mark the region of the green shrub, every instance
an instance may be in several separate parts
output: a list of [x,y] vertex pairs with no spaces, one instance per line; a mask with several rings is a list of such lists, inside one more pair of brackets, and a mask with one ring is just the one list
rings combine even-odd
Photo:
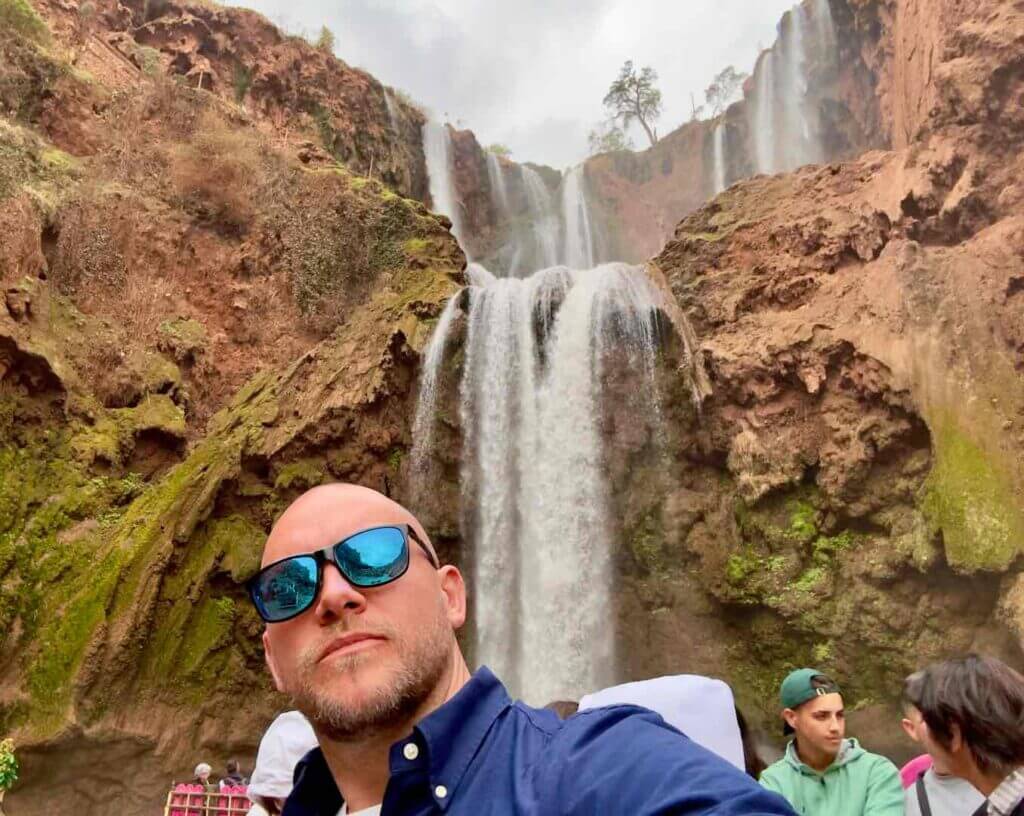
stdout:
[[11,788],[18,778],[18,764],[14,752],[14,744],[13,740],[8,738],[0,741],[0,791],[5,791]]

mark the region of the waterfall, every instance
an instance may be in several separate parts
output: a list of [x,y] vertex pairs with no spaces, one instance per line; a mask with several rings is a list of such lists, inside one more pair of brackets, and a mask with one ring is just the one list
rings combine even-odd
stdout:
[[551,267],[559,264],[559,237],[560,227],[549,189],[537,171],[526,165],[521,167],[528,208],[528,216],[536,252],[536,267]]
[[724,117],[721,117],[715,126],[713,134],[713,182],[715,195],[721,193],[726,187],[726,159],[725,130]]
[[416,409],[413,426],[413,445],[410,457],[410,469],[414,485],[418,487],[423,485],[428,459],[433,452],[433,440],[436,418],[437,384],[452,325],[459,310],[460,297],[454,295],[447,303],[438,320],[425,351]]
[[788,15],[789,27],[782,30],[781,43],[785,66],[782,78],[783,115],[782,142],[782,152],[786,159],[784,169],[792,169],[803,164],[818,160],[814,137],[807,116],[805,104],[807,92],[806,65],[806,54],[804,38],[804,8],[798,5],[791,10]]
[[434,210],[449,217],[452,223],[452,233],[461,244],[461,205],[457,198],[452,172],[452,147],[449,127],[429,119],[423,126],[423,144],[429,180],[429,188]]
[[775,113],[776,109],[774,69],[774,51],[768,50],[763,56],[757,69],[756,95],[754,108],[755,112],[753,131],[757,172],[770,174],[776,171],[775,153],[776,149]]
[[809,86],[810,55],[814,55],[820,67],[823,60],[835,60],[835,33],[829,0],[813,0],[809,9],[801,5],[794,6],[783,20],[776,43],[764,55],[756,68],[753,100],[748,100],[749,123],[752,136],[752,151],[758,172],[771,173],[790,170],[804,164],[822,161],[825,154],[820,131],[820,114],[815,108],[814,97]]
[[573,269],[589,269],[595,265],[595,253],[585,186],[584,165],[578,165],[567,172],[563,180],[561,198],[565,240],[564,263]]
[[830,0],[815,0],[812,6],[815,29],[815,33],[818,41],[819,53],[825,56],[830,56],[833,60],[838,58],[835,50],[836,42],[835,28],[831,8]]
[[608,628],[612,540],[600,423],[601,365],[609,352],[628,350],[635,371],[654,372],[655,310],[660,298],[640,269],[621,264],[609,264],[588,270],[545,269],[526,279],[486,277],[474,271],[461,398],[464,439],[463,491],[466,505],[473,508],[469,525],[476,555],[473,579],[478,662],[491,666],[514,690],[535,704],[578,695],[614,680],[614,654]]
[[509,204],[507,187],[501,162],[493,152],[485,151],[488,175],[492,198],[495,208],[501,217],[507,218],[509,213]]
[[384,87],[383,93],[390,126],[393,133],[398,134],[402,131],[400,124],[401,118],[401,114],[395,101],[392,95],[388,89]]

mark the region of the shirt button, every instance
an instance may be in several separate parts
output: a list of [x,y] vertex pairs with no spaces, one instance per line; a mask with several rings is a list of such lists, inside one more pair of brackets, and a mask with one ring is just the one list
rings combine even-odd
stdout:
[[406,759],[411,761],[417,759],[419,752],[418,746],[414,743],[407,743],[403,749],[403,754]]
[[436,786],[434,791],[437,798],[442,799],[446,797],[448,792],[446,787],[443,785]]

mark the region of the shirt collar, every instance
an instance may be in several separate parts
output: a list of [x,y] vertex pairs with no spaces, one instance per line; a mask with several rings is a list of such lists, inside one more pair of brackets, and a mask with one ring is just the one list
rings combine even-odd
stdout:
[[[451,699],[426,717],[414,728],[414,732],[427,750],[431,791],[435,802],[442,811],[446,810],[468,767],[495,721],[513,703],[505,688],[489,669],[481,667]],[[321,750],[316,747],[301,760],[296,770],[295,785],[289,797],[286,814],[336,814],[344,803]],[[392,774],[401,767],[401,757],[407,738],[394,744],[390,751]],[[443,787],[446,795],[438,796],[438,787]]]
[[1008,816],[1024,799],[1024,766],[1018,768],[1006,777],[988,797],[989,806],[988,812],[997,816]]
[[487,667],[481,667],[463,687],[447,702],[422,720],[415,728],[427,747],[432,788],[443,785],[449,793],[444,797],[434,797],[438,805],[444,811],[481,744],[496,720],[513,703],[503,685]]

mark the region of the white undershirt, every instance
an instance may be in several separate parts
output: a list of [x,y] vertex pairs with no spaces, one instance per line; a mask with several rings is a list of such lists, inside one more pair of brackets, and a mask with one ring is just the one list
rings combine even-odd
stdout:
[[373,806],[350,814],[347,808],[347,804],[343,804],[337,816],[380,816],[382,807],[382,805]]

